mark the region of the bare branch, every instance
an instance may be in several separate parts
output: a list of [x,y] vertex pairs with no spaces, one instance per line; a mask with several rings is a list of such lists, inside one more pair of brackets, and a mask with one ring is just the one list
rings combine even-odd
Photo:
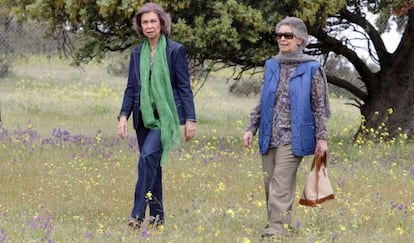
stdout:
[[376,51],[378,56],[379,64],[381,67],[389,64],[390,60],[390,56],[380,35],[373,25],[365,18],[362,16],[355,13],[353,13],[346,9],[344,9],[340,11],[340,17],[341,17],[351,22],[360,26],[366,31],[372,42]]
[[[348,59],[349,62],[351,62],[358,72],[361,77],[361,80],[364,82],[365,86],[370,87],[374,85],[374,81],[376,80],[375,75],[370,69],[365,61],[360,58],[354,50],[352,50],[339,40],[330,36],[323,30],[320,28],[317,30],[311,29],[311,34],[316,37],[317,37],[320,42],[317,46],[322,50],[322,53],[327,53],[331,51],[343,56]],[[359,97],[362,97],[360,93],[361,91],[357,92],[352,89],[350,91]],[[308,48],[313,46],[309,45]]]
[[350,82],[346,80],[342,79],[339,78],[331,75],[327,75],[328,82],[339,87],[343,88],[347,90],[353,94],[358,98],[363,101],[365,101],[368,95],[359,88],[355,86]]

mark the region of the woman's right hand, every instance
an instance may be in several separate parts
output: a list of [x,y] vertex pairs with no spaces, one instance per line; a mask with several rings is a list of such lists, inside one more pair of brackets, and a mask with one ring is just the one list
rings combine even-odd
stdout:
[[245,132],[245,133],[243,137],[244,146],[250,149],[252,145],[253,137],[253,132],[249,131]]
[[127,120],[126,116],[122,116],[119,118],[118,131],[118,136],[122,139],[124,139],[126,137],[127,125]]

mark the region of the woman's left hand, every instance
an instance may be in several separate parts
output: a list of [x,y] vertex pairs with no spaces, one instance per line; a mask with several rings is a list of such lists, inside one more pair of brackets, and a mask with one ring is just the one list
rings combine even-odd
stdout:
[[323,154],[328,151],[328,149],[327,140],[323,139],[317,139],[316,149],[315,150],[315,154],[318,153]]
[[194,121],[188,120],[187,120],[185,124],[184,132],[185,140],[188,141],[192,139],[195,135],[196,125]]

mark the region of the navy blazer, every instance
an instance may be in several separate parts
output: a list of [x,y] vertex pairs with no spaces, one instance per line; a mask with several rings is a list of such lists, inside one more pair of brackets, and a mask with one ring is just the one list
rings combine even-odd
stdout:
[[[179,119],[181,125],[185,124],[186,119],[196,121],[195,109],[192,90],[191,89],[191,83],[189,78],[188,63],[186,57],[186,48],[181,44],[167,38],[167,58],[169,69],[172,88]],[[128,119],[133,111],[133,120],[134,128],[137,129],[139,123],[140,91],[140,62],[141,44],[133,49],[131,54],[127,85],[124,94],[123,101],[120,113],[120,116],[127,116]]]

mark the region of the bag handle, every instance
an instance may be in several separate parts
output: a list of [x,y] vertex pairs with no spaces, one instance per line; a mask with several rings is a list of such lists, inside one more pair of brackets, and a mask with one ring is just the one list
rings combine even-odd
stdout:
[[320,154],[322,153],[318,152],[314,155],[313,160],[311,167],[311,171],[316,165],[316,171],[320,171],[321,166],[324,165],[326,169],[327,165],[327,154],[325,151],[322,155]]
[[311,168],[311,171],[316,165],[315,176],[315,188],[317,197],[317,203],[319,203],[319,172],[323,164],[324,165],[326,169],[327,159],[327,154],[325,151],[321,156],[321,152],[319,151],[317,151],[317,152],[314,156]]

